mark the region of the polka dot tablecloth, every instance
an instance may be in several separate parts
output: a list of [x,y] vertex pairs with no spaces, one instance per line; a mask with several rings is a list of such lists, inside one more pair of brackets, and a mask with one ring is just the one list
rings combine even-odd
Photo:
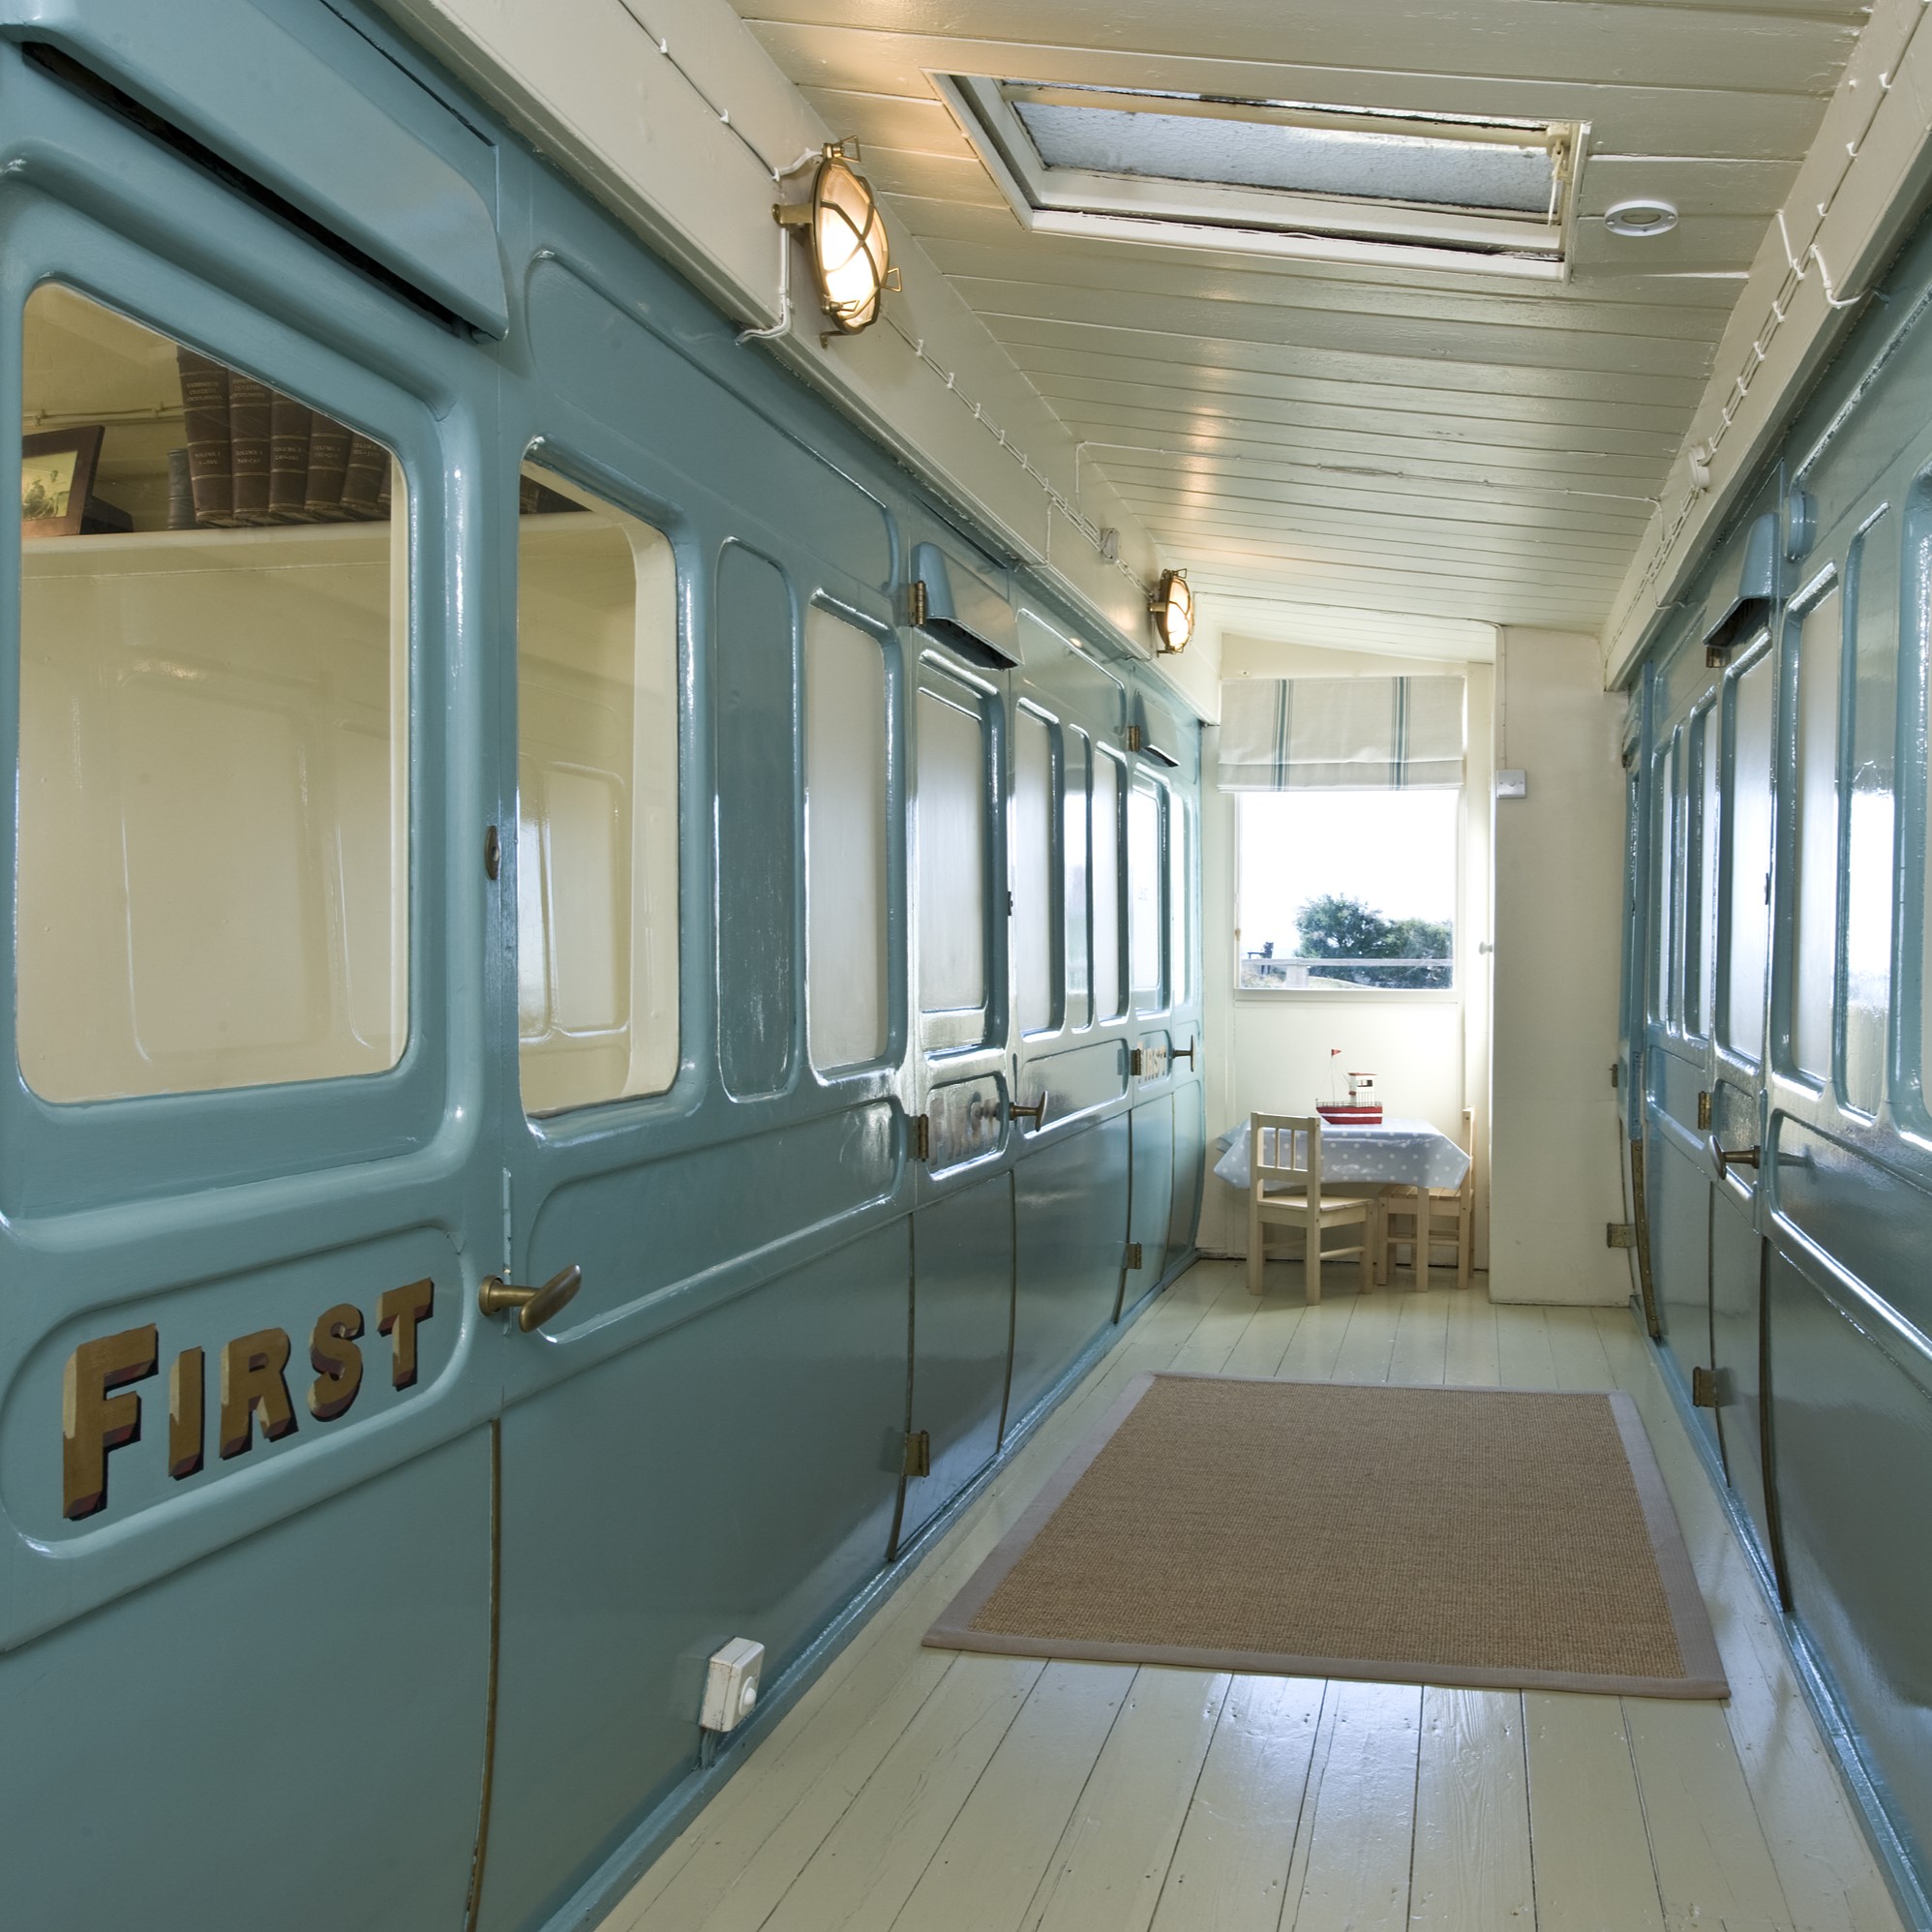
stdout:
[[[1471,1158],[1437,1129],[1419,1119],[1386,1117],[1378,1126],[1325,1126],[1321,1134],[1323,1183],[1349,1181],[1447,1190],[1460,1187]],[[1217,1144],[1223,1152],[1213,1170],[1217,1176],[1245,1191],[1250,1185],[1250,1128],[1246,1122],[1219,1137]],[[1264,1134],[1264,1150],[1271,1153],[1272,1132]]]

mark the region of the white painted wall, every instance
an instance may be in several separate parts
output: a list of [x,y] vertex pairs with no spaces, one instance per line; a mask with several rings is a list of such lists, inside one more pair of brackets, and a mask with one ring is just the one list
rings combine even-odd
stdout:
[[[1255,1110],[1305,1111],[1328,1092],[1330,1047],[1342,1047],[1343,1066],[1374,1071],[1387,1111],[1424,1118],[1459,1138],[1463,1107],[1474,1107],[1477,1154],[1477,1265],[1484,1265],[1488,1169],[1484,1147],[1489,1060],[1489,957],[1478,949],[1489,931],[1492,666],[1334,649],[1227,632],[1222,636],[1223,669],[1227,678],[1434,675],[1459,669],[1468,680],[1468,779],[1464,793],[1463,875],[1457,939],[1459,989],[1454,994],[1245,993],[1235,992],[1234,800],[1213,786],[1218,731],[1206,734],[1203,798],[1203,905],[1207,1116],[1211,1139]],[[1209,1253],[1246,1253],[1245,1203],[1239,1192],[1209,1174],[1205,1186],[1199,1245]]]
[[1619,1304],[1630,1295],[1627,1257],[1606,1246],[1605,1224],[1622,1220],[1616,1097],[1609,1078],[1616,1048],[1624,806],[1618,738],[1626,700],[1604,691],[1598,640],[1585,636],[1505,628],[1497,634],[1495,765],[1527,772],[1527,798],[1494,801],[1495,873],[1490,1293],[1497,1301]]

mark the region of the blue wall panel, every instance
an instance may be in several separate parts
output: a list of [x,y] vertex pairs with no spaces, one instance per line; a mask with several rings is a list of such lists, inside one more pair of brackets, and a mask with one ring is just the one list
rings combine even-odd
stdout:
[[[903,1537],[959,1494],[1115,1314],[1129,1233],[1144,1248],[1127,1301],[1156,1286],[1190,1243],[1200,1185],[1199,1085],[1127,1072],[1131,1042],[1198,1037],[1199,965],[1169,973],[1192,993],[1095,1021],[1087,998],[1061,998],[1065,1025],[1017,1038],[1005,922],[1010,709],[1019,694],[1082,735],[1081,786],[1102,744],[1134,776],[1124,727],[1150,679],[1131,648],[951,523],[898,466],[796,381],[354,0],[231,0],[168,17],[169,74],[227,75],[224,21],[268,19],[406,138],[368,151],[429,155],[463,232],[420,253],[418,290],[477,297],[476,208],[487,208],[510,316],[501,341],[464,332],[0,46],[0,366],[15,366],[25,288],[56,275],[392,438],[408,472],[411,522],[411,1040],[402,1066],[377,1078],[53,1110],[0,1081],[0,1257],[20,1292],[0,1347],[0,1918],[56,1932],[112,1923],[402,1932],[460,1922],[483,1826],[482,1924],[505,1932],[537,1926],[606,1860],[642,1857],[697,1776],[703,1660],[733,1635],[766,1644],[768,1705],[887,1560],[908,1426],[932,1434],[933,1475],[904,1484]],[[528,449],[665,530],[678,558],[680,1066],[672,1089],[532,1123],[520,1110],[517,1068],[516,470]],[[85,1550],[46,1555],[62,1369],[76,1343],[155,1303],[170,1348],[281,1322],[300,1343],[320,1305],[418,1274],[437,1280],[418,1384],[370,1393],[341,1437],[301,1429],[187,1491],[131,1458],[160,1448],[162,1393]],[[806,1066],[798,622],[808,599],[837,605],[888,644],[890,1046],[880,1063],[825,1076]],[[907,955],[919,917],[912,666],[933,640],[904,622],[914,542],[942,541],[1036,614],[1024,673],[984,672],[989,989],[984,1011],[911,1038]],[[1067,976],[1092,956],[1085,806],[1063,795],[1054,818],[1054,963]],[[221,127],[223,89],[200,86],[194,128],[267,183],[314,165],[247,101]],[[485,1274],[536,1282],[574,1262],[583,1292],[537,1335],[478,1312]],[[1189,727],[1158,773],[1189,825],[1199,753]],[[0,613],[0,740],[15,730],[16,624]],[[1047,1128],[1020,1132],[1006,1102],[1050,1091]],[[930,1165],[915,1161],[920,1107],[939,1117]],[[409,247],[389,224],[384,266],[409,281]],[[484,827],[499,829],[508,864],[485,878]],[[12,802],[0,787],[0,850],[14,851]],[[0,960],[0,1013],[14,1011],[11,956]],[[302,205],[352,191],[338,169]]]
[[496,1781],[484,1925],[508,1929],[534,1922],[577,1886],[641,1810],[665,1796],[697,1760],[705,1658],[737,1635],[764,1642],[773,1678],[883,1563],[894,1498],[906,1391],[907,1223],[891,1224],[508,1410],[502,1421],[504,1545]]
[[1010,1424],[1023,1421],[1067,1367],[1111,1321],[1119,1292],[1127,1233],[1129,1120],[1119,1113],[1095,1126],[1083,1128],[1035,1154],[1016,1172],[1016,1304]]
[[[489,1440],[484,1429],[94,1612],[0,1661],[0,1917],[20,1932],[89,1932],[136,1921],[158,1932],[257,1932],[261,1926],[450,1926],[459,1923],[479,1816],[489,1634]],[[373,1783],[388,1795],[402,1829],[380,1829],[368,1802]]]
[[998,1449],[1013,1327],[1014,1176],[1002,1172],[921,1208],[913,1219],[912,1373],[909,1428],[930,1436],[930,1474],[908,1480],[899,1541],[908,1540],[985,1466]]
[[1924,1361],[1900,1360],[1882,1329],[1811,1279],[1796,1259],[1774,1252],[1770,1274],[1771,1376],[1775,1392],[1777,1481],[1794,1606],[1823,1656],[1863,1748],[1868,1767],[1890,1800],[1894,1821],[1922,1862],[1932,1851],[1932,1647],[1927,1641],[1928,1606],[1932,1606],[1932,1387]]

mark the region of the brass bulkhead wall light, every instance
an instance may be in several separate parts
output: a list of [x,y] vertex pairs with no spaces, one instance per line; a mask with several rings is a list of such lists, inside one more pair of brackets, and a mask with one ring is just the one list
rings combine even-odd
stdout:
[[891,265],[888,236],[874,191],[851,164],[858,158],[857,145],[849,143],[828,143],[818,164],[809,199],[798,204],[774,205],[773,217],[782,226],[801,230],[809,248],[821,306],[838,333],[858,334],[878,318],[883,293],[899,287],[898,271]]
[[1184,650],[1195,627],[1192,596],[1184,572],[1170,569],[1162,572],[1149,607],[1162,654],[1173,654]]

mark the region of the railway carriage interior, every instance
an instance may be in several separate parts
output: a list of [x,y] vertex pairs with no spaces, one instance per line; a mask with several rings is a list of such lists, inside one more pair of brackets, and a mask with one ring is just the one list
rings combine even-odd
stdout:
[[21,539],[0,567],[0,830],[15,915],[0,961],[16,1071],[0,1101],[0,1914],[10,1928],[461,1932],[1932,1932],[1932,38],[1917,0],[1500,0],[936,7],[925,0],[0,0],[0,397],[21,453]]

